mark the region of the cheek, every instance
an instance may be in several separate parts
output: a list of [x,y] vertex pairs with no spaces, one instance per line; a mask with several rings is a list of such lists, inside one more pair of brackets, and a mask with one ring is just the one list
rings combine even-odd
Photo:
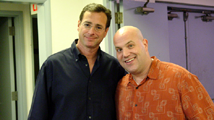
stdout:
[[103,33],[99,34],[101,33],[95,33],[95,35],[100,37],[100,39],[104,39],[105,38],[105,34]]
[[118,54],[117,52],[117,58],[120,62],[122,59],[122,54]]
[[122,66],[123,62],[123,61],[121,57],[117,57],[118,60],[121,66]]
[[79,26],[77,29],[79,33],[81,29],[81,28]]
[[78,33],[79,31],[79,34],[84,35],[88,33],[88,31],[84,29],[83,30],[80,26]]
[[84,29],[84,27],[80,26],[77,28],[79,32],[83,32],[87,30]]

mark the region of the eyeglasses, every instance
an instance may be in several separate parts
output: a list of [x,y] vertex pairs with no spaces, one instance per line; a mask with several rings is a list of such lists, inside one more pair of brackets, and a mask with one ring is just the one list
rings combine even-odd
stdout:
[[[96,32],[100,32],[104,30],[104,27],[100,25],[95,25],[95,28],[94,28]],[[84,25],[85,29],[90,30],[91,28],[92,26],[93,28],[92,24],[88,23],[83,23],[83,27]]]

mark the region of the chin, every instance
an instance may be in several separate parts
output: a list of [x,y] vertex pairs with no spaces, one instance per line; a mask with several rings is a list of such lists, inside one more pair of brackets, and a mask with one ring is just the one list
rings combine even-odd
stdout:
[[136,70],[132,69],[126,69],[128,72],[132,74],[136,72]]

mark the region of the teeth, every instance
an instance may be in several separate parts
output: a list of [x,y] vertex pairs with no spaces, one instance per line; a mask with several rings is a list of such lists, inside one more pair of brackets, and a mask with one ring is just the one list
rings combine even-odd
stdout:
[[135,59],[133,58],[125,62],[128,63],[126,62],[130,62]]

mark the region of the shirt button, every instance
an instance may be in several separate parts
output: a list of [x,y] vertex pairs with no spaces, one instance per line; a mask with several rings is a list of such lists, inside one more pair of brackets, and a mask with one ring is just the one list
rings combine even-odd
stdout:
[[89,116],[89,119],[91,119],[91,116]]
[[137,107],[137,104],[134,105]]
[[91,97],[89,97],[89,100],[91,100]]
[[138,87],[135,88],[138,89]]
[[78,61],[78,59],[75,60]]
[[85,64],[85,66],[88,66],[88,64]]

